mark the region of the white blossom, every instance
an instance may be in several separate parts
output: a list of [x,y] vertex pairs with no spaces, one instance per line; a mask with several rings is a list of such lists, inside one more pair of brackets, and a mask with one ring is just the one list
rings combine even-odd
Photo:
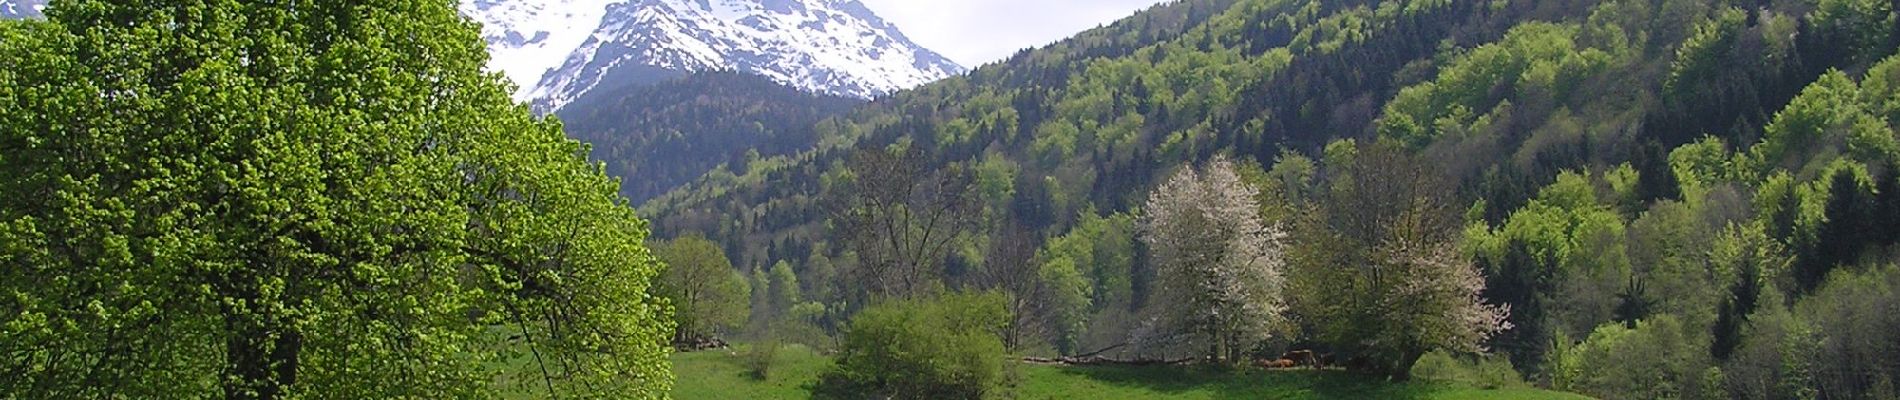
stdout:
[[1144,239],[1150,246],[1159,279],[1156,310],[1175,333],[1187,333],[1218,349],[1268,339],[1286,306],[1280,295],[1284,284],[1284,229],[1266,225],[1258,213],[1257,190],[1241,180],[1230,161],[1217,157],[1200,172],[1186,167],[1153,192],[1145,207]]

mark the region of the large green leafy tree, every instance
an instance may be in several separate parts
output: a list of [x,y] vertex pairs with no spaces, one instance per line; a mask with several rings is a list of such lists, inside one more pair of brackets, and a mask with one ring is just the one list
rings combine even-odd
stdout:
[[655,245],[654,250],[660,260],[669,266],[654,288],[675,307],[674,319],[677,329],[672,339],[677,343],[714,336],[721,330],[737,328],[743,324],[751,311],[747,302],[754,289],[748,284],[744,274],[734,269],[729,260],[717,244],[696,233],[680,238]]
[[663,342],[672,329],[665,304],[646,293],[658,265],[641,243],[647,230],[598,167],[583,162],[584,146],[564,138],[557,123],[532,117],[497,76],[480,72],[486,58],[476,25],[458,16],[451,0],[257,1],[221,0],[71,0],[52,4],[46,21],[0,23],[0,278],[0,397],[81,398],[353,398],[642,397],[663,395],[671,385]]

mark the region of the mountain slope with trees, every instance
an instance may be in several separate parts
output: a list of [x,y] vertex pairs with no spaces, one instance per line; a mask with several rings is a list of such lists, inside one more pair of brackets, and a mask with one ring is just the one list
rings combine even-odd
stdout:
[[592,144],[592,159],[604,162],[610,175],[622,177],[622,194],[637,203],[660,195],[709,173],[746,174],[749,163],[765,158],[793,154],[818,142],[814,126],[820,121],[844,114],[863,102],[854,99],[807,93],[760,76],[734,72],[702,72],[650,85],[631,87],[609,93],[591,93],[557,113],[570,137]]
[[[1552,1],[1410,1],[1189,0],[1165,4],[1111,25],[970,73],[874,102],[850,115],[816,124],[820,145],[795,154],[762,160],[740,176],[710,176],[642,205],[665,235],[699,231],[722,244],[740,268],[791,262],[802,284],[832,293],[815,324],[836,331],[869,300],[972,290],[1000,291],[1025,340],[1005,340],[1013,352],[1171,359],[1196,352],[1181,345],[1187,333],[1160,324],[1164,265],[1155,246],[1119,232],[1153,229],[1143,218],[1162,212],[1142,205],[1170,174],[1226,156],[1254,191],[1262,221],[1288,230],[1285,334],[1250,343],[1257,354],[1302,347],[1334,353],[1346,367],[1405,377],[1416,359],[1438,352],[1502,358],[1530,383],[1611,398],[1857,398],[1895,392],[1894,326],[1886,318],[1835,318],[1894,305],[1895,227],[1900,221],[1894,106],[1900,21],[1891,2],[1868,0],[1710,1],[1672,0]],[[910,280],[899,293],[862,278],[865,268],[898,269]],[[879,244],[858,240],[862,226],[889,226],[900,240]],[[954,230],[937,223],[936,208],[976,221]],[[882,196],[872,225],[862,225],[868,191]],[[894,258],[890,249],[948,247]]]

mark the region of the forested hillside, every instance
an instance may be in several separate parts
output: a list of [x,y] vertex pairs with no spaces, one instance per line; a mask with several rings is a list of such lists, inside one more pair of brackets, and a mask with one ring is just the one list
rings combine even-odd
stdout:
[[702,72],[650,85],[639,85],[612,92],[590,94],[557,112],[570,136],[592,145],[592,158],[606,163],[609,175],[638,178],[622,180],[622,193],[634,202],[643,202],[716,170],[723,174],[746,173],[748,163],[764,158],[792,154],[818,143],[814,128],[819,121],[843,114],[863,102],[853,99],[808,93],[756,75],[733,72]]
[[[1900,59],[1892,58],[1900,33],[1894,2],[1871,0],[1360,1],[1188,0],[1171,3],[964,75],[873,102],[847,116],[816,123],[817,146],[708,176],[642,206],[662,235],[705,234],[759,287],[794,283],[800,291],[782,308],[755,301],[752,312],[806,322],[823,336],[845,335],[845,361],[856,357],[845,322],[862,312],[889,319],[878,299],[977,290],[999,292],[1010,322],[998,329],[1013,352],[1165,359],[1193,355],[1225,360],[1289,348],[1321,348],[1352,368],[1404,378],[1419,360],[1457,353],[1470,363],[1506,363],[1529,383],[1609,398],[1879,398],[1896,393],[1900,355],[1900,272],[1893,246],[1900,235],[1900,139]],[[1181,318],[1183,310],[1219,310]]]

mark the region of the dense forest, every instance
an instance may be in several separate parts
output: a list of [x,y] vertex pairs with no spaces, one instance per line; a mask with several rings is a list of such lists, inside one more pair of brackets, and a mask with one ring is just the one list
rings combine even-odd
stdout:
[[623,194],[638,204],[708,174],[745,174],[749,163],[764,158],[793,154],[818,142],[814,128],[819,121],[843,114],[860,104],[860,100],[806,93],[756,75],[719,71],[696,73],[648,85],[636,85],[605,93],[593,93],[556,112],[570,137],[592,145],[592,159],[607,161],[607,173],[622,178]]
[[[1124,360],[1243,359],[1316,348],[1353,369],[1404,379],[1422,358],[1483,368],[1501,363],[1532,384],[1609,398],[1885,398],[1897,393],[1900,271],[1893,251],[1900,218],[1900,142],[1895,136],[1900,30],[1894,2],[1865,0],[1370,1],[1188,0],[1171,3],[961,76],[875,101],[847,116],[816,123],[818,143],[798,153],[751,162],[744,173],[710,175],[641,206],[661,235],[711,241],[754,289],[794,282],[802,296],[750,318],[790,319],[819,346],[843,347],[843,361],[862,356],[853,318],[886,308],[884,299],[998,292],[1009,319],[999,330],[1008,353],[1100,356]],[[734,324],[706,332],[758,331]],[[1215,310],[1214,315],[1184,316],[1183,310]]]

